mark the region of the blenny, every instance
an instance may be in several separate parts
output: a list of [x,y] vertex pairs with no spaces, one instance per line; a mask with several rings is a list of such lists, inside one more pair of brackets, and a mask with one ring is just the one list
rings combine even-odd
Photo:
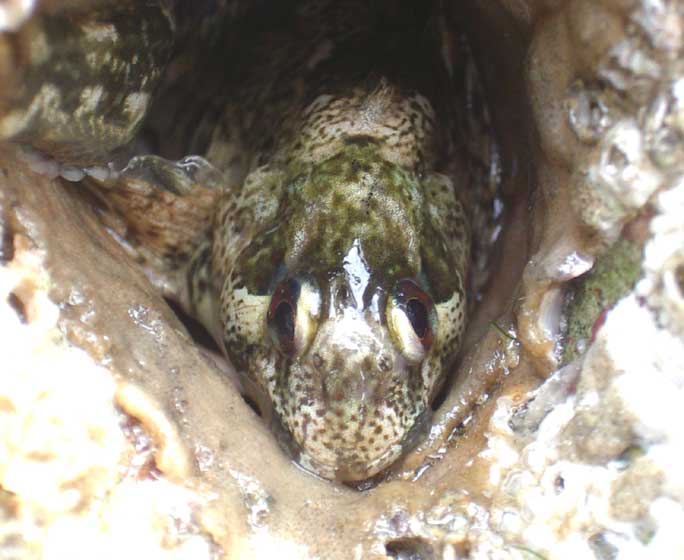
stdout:
[[[5,100],[0,116],[0,132],[83,170],[87,181],[126,223],[119,233],[159,286],[206,326],[244,378],[243,387],[282,435],[301,465],[324,478],[346,481],[367,479],[387,468],[410,446],[458,352],[465,325],[471,242],[468,205],[470,185],[454,164],[464,143],[453,105],[454,40],[442,30],[440,3],[341,1],[306,1],[247,7],[238,24],[214,25],[209,31],[212,56],[204,59],[202,48],[181,49],[192,42],[178,6],[146,1],[144,10],[130,2],[36,18],[21,30],[31,45],[16,75],[22,89]],[[116,148],[128,164],[103,166]]]

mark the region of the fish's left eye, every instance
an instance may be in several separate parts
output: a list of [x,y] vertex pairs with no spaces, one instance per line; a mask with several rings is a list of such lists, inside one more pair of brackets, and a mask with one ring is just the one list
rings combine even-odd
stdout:
[[388,326],[395,342],[406,359],[413,363],[418,363],[424,359],[433,342],[436,325],[436,315],[432,300],[429,295],[412,280],[408,279],[402,279],[396,284],[392,296],[388,299],[387,312]]
[[316,330],[320,313],[320,297],[317,287],[308,279],[287,278],[278,284],[272,296],[267,315],[268,330],[275,345],[284,354],[291,357],[299,357],[308,347]]

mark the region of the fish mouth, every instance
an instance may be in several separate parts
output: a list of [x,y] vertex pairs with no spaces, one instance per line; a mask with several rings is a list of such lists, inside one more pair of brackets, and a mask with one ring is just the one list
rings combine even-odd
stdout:
[[403,453],[404,447],[403,442],[394,442],[389,444],[375,456],[359,458],[359,450],[365,446],[360,445],[357,449],[348,448],[336,450],[336,455],[331,459],[327,457],[321,457],[317,448],[307,445],[299,450],[299,463],[307,470],[323,478],[340,482],[358,482],[370,479],[390,466]]
[[309,470],[325,478],[337,480],[363,480],[371,477],[385,469],[398,458],[411,440],[409,436],[413,431],[413,422],[400,423],[400,413],[384,409],[384,420],[374,412],[370,412],[342,416],[331,410],[313,419],[306,411],[299,415],[287,419],[286,426],[302,465]]
[[[386,468],[402,454],[416,421],[423,414],[426,404],[420,367],[408,365],[393,347],[389,336],[376,333],[380,326],[370,326],[359,321],[354,323],[359,340],[345,346],[333,344],[339,335],[338,323],[332,322],[322,325],[306,359],[288,364],[287,382],[279,390],[279,399],[283,404],[279,411],[284,428],[288,431],[304,467],[327,479],[358,481],[369,478]],[[388,369],[386,362],[392,363]]]
[[333,410],[313,420],[305,411],[300,417],[288,419],[286,431],[298,458],[299,463],[306,469],[326,479],[340,481],[362,481],[373,477],[393,464],[406,450],[414,445],[417,440],[417,435],[424,433],[426,424],[425,419],[431,417],[431,409],[420,410],[416,408],[410,412],[410,420],[401,422],[401,412],[384,407],[379,410],[367,411],[363,414],[353,414],[346,417],[338,415]]

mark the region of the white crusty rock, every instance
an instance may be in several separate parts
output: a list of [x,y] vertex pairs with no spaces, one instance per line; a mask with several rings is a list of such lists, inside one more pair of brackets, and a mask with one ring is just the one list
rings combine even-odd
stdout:
[[[483,452],[491,463],[490,480],[493,489],[492,528],[528,549],[549,558],[675,558],[684,552],[681,530],[672,520],[684,518],[684,435],[681,429],[684,419],[684,347],[680,339],[658,325],[655,316],[631,294],[610,311],[593,344],[585,356],[578,379],[567,377],[568,391],[563,399],[553,392],[548,413],[533,434],[525,436],[512,428],[521,412],[508,398],[500,398],[490,424],[488,449]],[[543,386],[532,397],[538,399],[547,397]]]

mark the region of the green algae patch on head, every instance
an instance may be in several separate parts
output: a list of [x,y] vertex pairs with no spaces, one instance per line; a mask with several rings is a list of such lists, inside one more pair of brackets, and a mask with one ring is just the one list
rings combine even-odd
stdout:
[[355,240],[359,240],[363,246],[364,254],[371,268],[383,276],[392,271],[397,274],[416,275],[420,269],[419,238],[422,222],[422,195],[418,178],[414,173],[382,159],[375,144],[348,144],[343,151],[317,165],[292,165],[290,172],[292,179],[282,200],[282,204],[288,216],[286,266],[291,269],[300,267],[304,262],[308,267],[315,266],[323,275],[340,266]]

